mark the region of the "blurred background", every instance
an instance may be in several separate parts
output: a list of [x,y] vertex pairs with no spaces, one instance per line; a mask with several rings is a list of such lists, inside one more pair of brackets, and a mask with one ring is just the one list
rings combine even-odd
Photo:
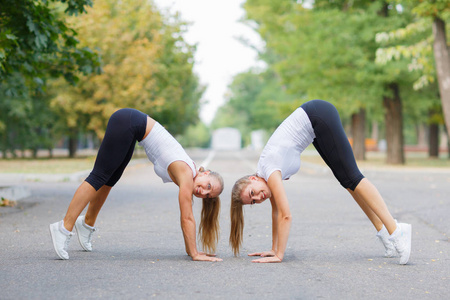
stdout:
[[[2,0],[0,15],[0,157],[3,161],[94,156],[104,134],[109,115],[121,107],[131,107],[141,110],[160,122],[186,147],[222,149],[248,149],[261,150],[270,135],[280,122],[305,101],[322,98],[337,106],[358,161],[365,161],[370,153],[377,153],[384,164],[403,165],[408,161],[408,153],[415,154],[437,166],[449,166],[450,86],[450,65],[448,41],[450,17],[450,0],[429,1],[413,0],[383,1],[379,0],[355,1],[334,0],[296,1],[289,0],[205,1],[93,0],[65,1]],[[8,171],[4,164],[0,172]]]

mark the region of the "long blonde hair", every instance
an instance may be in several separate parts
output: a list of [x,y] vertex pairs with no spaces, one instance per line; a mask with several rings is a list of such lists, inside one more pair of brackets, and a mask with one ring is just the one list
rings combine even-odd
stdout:
[[[220,197],[218,196],[213,198],[202,198],[202,204],[201,219],[199,227],[198,235],[200,240],[202,244],[203,250],[209,253],[215,253],[218,240],[219,240],[220,228],[219,224],[220,202]],[[219,183],[221,188],[219,194],[223,191],[224,187],[223,177],[219,174],[210,170],[206,170],[210,172],[209,175],[215,178]],[[200,166],[199,172],[205,172],[204,168]]]
[[230,216],[231,226],[229,242],[232,248],[234,254],[236,257],[239,253],[241,245],[243,241],[244,216],[243,211],[243,205],[241,197],[242,190],[246,188],[249,183],[250,185],[250,178],[251,174],[243,177],[236,181],[233,187],[231,197]]

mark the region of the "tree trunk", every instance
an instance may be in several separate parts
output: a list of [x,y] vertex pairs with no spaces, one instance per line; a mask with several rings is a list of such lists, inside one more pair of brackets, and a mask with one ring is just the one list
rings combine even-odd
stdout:
[[353,150],[356,160],[365,160],[365,109],[361,108],[359,112],[352,115],[352,128],[353,146]]
[[33,159],[36,159],[38,155],[38,149],[39,148],[36,147],[32,148],[32,155]]
[[3,159],[7,158],[7,148],[8,150],[7,143],[7,133],[8,127],[6,126],[5,125],[4,130],[5,128],[4,133],[3,135],[0,135],[1,140],[0,143],[0,149],[2,156]]
[[393,83],[388,86],[392,93],[392,97],[384,96],[383,99],[383,103],[385,110],[386,139],[387,143],[387,148],[386,155],[387,153],[386,162],[389,164],[405,164],[404,149],[403,129],[402,110],[402,105],[401,100],[399,94],[399,88],[397,83]]
[[[450,159],[450,139],[447,140],[447,145],[448,159]],[[449,136],[448,132],[447,135],[448,136]]]
[[68,147],[69,152],[69,156],[70,158],[74,158],[76,155],[78,139],[78,130],[75,128],[71,128],[70,130]]
[[372,123],[372,127],[371,138],[378,143],[379,139],[379,125],[377,121],[373,121]]
[[446,132],[447,138],[447,145],[448,159],[450,159],[450,137],[449,139],[450,134],[447,126],[444,123],[444,131]]
[[[439,89],[441,99],[444,118],[447,128],[450,128],[450,56],[449,49],[447,45],[446,34],[446,24],[441,18],[435,17],[433,24],[434,45],[433,46]],[[450,141],[450,134],[447,130],[447,135]]]
[[427,131],[426,133],[427,128],[425,124],[424,123],[420,123],[416,125],[417,139],[417,144],[421,149],[427,146],[428,143],[426,142],[428,141],[427,136]]
[[[432,122],[429,127],[429,157],[432,158],[438,158],[439,156],[439,124]],[[431,118],[435,113],[433,110],[430,110],[429,114]]]

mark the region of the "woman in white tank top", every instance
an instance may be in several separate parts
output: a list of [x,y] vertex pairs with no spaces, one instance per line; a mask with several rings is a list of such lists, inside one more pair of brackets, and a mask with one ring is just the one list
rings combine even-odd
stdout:
[[394,220],[376,187],[366,178],[362,175],[358,168],[350,145],[344,131],[336,108],[331,104],[322,100],[313,100],[305,103],[288,117],[275,131],[264,148],[259,160],[256,174],[244,177],[238,180],[233,187],[230,214],[231,220],[230,243],[236,256],[243,240],[243,204],[258,204],[270,198],[272,206],[272,250],[253,253],[248,255],[261,257],[253,262],[281,262],[284,256],[291,224],[291,217],[288,201],[282,182],[298,171],[300,166],[300,154],[312,142],[319,153],[343,187],[347,189],[377,230],[377,236],[385,247],[385,256],[390,257],[398,255],[400,264],[406,264],[409,259],[411,248],[411,224],[398,223]]
[[[61,259],[70,259],[67,250],[74,226],[81,246],[86,251],[92,251],[91,239],[93,234],[96,230],[94,226],[97,216],[111,189],[120,178],[133,153],[135,144],[137,140],[144,148],[149,158],[154,164],[156,173],[166,182],[174,182],[179,188],[178,197],[181,215],[181,225],[187,254],[195,261],[220,261],[221,259],[207,255],[197,250],[196,229],[195,221],[192,209],[192,196],[202,198],[203,203],[199,233],[204,250],[211,253],[215,252],[219,234],[219,227],[218,220],[220,205],[219,196],[223,189],[223,180],[220,174],[201,168],[197,171],[194,163],[181,146],[160,124],[145,114],[137,110],[126,108],[117,111],[111,116],[92,171],[83,183],[78,188],[70,204],[63,220],[50,225],[50,231],[55,251]],[[89,203],[85,217],[79,215]]]

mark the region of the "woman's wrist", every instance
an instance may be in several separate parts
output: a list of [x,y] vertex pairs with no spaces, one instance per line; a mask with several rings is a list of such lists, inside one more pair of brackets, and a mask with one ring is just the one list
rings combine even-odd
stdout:
[[284,256],[284,253],[280,253],[274,252],[276,257],[278,257],[280,260],[281,262]]

